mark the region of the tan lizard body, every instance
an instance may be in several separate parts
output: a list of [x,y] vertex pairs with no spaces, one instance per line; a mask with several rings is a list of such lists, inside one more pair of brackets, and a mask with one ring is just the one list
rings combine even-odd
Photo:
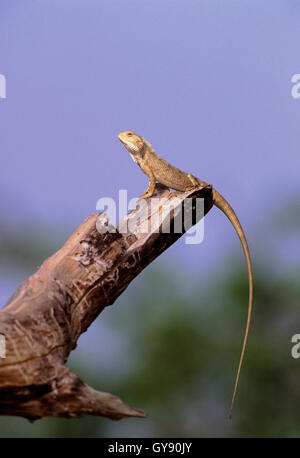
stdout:
[[[132,158],[140,167],[150,180],[148,188],[140,197],[145,198],[151,197],[154,193],[156,181],[168,187],[178,191],[185,192],[196,187],[208,185],[207,183],[174,167],[157,154],[146,140],[131,131],[119,133],[118,137],[130,154]],[[253,297],[253,277],[251,260],[247,242],[243,229],[234,211],[227,201],[214,188],[213,193],[214,205],[218,207],[229,219],[236,231],[240,239],[246,259],[249,281],[249,294],[248,313],[244,339],[239,363],[230,410],[230,418],[237,390],[241,367],[243,361],[249,330],[251,317]]]

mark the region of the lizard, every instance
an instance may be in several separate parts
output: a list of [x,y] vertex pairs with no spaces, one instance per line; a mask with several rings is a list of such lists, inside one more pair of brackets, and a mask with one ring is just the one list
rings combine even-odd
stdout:
[[[170,164],[155,152],[149,142],[132,131],[126,131],[118,134],[118,138],[126,148],[133,160],[150,179],[149,184],[145,192],[139,198],[150,198],[155,192],[156,181],[166,186],[177,191],[185,192],[198,187],[202,187],[208,184],[204,181],[199,179],[188,173],[184,172]],[[251,259],[247,241],[244,231],[234,210],[223,196],[213,188],[213,203],[217,207],[227,216],[234,228],[241,242],[247,264],[249,287],[248,312],[242,348],[235,381],[229,416],[231,419],[233,406],[236,396],[242,364],[244,357],[247,342],[251,319],[253,298],[253,276]]]

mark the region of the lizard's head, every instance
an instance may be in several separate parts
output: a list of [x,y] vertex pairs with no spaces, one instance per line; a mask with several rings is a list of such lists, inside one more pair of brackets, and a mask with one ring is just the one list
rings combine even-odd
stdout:
[[118,134],[118,138],[124,145],[129,152],[129,153],[134,154],[133,155],[142,153],[144,145],[144,141],[143,138],[131,131],[126,131]]

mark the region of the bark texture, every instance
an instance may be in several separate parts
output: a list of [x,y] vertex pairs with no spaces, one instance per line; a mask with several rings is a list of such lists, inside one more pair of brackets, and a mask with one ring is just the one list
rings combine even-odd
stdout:
[[[91,388],[65,366],[69,354],[75,348],[79,337],[107,305],[111,305],[130,283],[143,269],[172,244],[203,215],[195,214],[196,198],[204,198],[204,215],[213,206],[211,185],[184,193],[172,193],[165,187],[157,185],[155,197],[139,205],[122,220],[114,231],[105,214],[93,214],[84,221],[59,251],[45,261],[35,274],[23,283],[0,312],[0,333],[6,337],[6,358],[0,358],[0,414],[21,416],[33,420],[46,416],[57,417],[79,417],[83,415],[99,415],[115,419],[127,417],[146,417],[145,412],[127,405],[117,396]],[[185,228],[182,227],[182,204],[192,203],[194,211],[185,217]],[[170,223],[170,233],[162,232]],[[174,227],[177,231],[179,220],[180,232],[174,232]]]

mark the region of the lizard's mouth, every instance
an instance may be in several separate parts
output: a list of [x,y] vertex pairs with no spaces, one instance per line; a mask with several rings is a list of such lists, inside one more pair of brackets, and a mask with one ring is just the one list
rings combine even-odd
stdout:
[[123,145],[125,145],[126,148],[132,148],[132,146],[128,140],[125,136],[124,133],[119,133],[118,136],[119,139]]
[[139,151],[138,150],[137,146],[133,143],[132,143],[128,140],[127,136],[125,136],[123,132],[122,132],[118,134],[118,137],[121,142],[126,148],[130,153],[135,154]]
[[135,134],[131,131],[125,131],[127,132],[122,132],[118,134],[118,137],[122,144],[125,146],[129,153],[134,154],[132,155],[137,155],[141,154],[143,149],[144,143],[142,138]]
[[119,140],[123,143],[124,143],[123,137],[121,132],[120,134],[119,132],[118,136]]

